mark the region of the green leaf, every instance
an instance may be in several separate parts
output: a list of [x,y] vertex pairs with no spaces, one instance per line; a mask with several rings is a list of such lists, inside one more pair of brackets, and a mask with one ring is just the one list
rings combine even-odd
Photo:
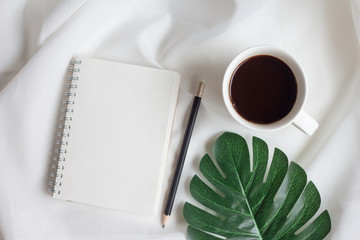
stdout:
[[270,167],[267,172],[269,153],[267,144],[261,139],[254,137],[252,143],[252,165],[248,146],[244,138],[234,133],[225,132],[214,142],[213,151],[217,166],[207,153],[201,160],[200,165],[201,173],[211,185],[207,184],[196,175],[192,179],[190,185],[190,191],[192,195],[203,207],[199,208],[187,202],[185,203],[183,213],[186,220],[189,224],[187,235],[188,240],[218,240],[222,239],[243,240],[312,240],[323,239],[330,232],[331,226],[330,216],[326,210],[309,223],[319,209],[321,201],[319,192],[312,182],[307,183],[307,177],[305,171],[297,164],[292,161],[289,165],[286,155],[279,149],[275,148]]

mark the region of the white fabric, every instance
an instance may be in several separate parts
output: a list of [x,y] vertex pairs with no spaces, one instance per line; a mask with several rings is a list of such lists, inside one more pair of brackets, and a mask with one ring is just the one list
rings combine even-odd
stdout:
[[[358,145],[360,141],[360,96],[359,92],[360,62],[359,40],[360,28],[360,0],[307,0],[299,1],[277,0],[202,0],[198,1],[152,0],[131,0],[127,1],[101,0],[0,0],[0,240],[51,239],[130,239],[185,239],[186,223],[182,216],[182,207],[185,201],[196,202],[191,198],[188,188],[191,177],[195,174],[199,174],[198,167],[201,156],[210,150],[214,140],[222,131],[232,131],[241,134],[250,142],[253,135],[260,137],[268,142],[270,149],[277,147],[283,150],[291,160],[299,163],[308,172],[308,177],[318,188],[322,197],[321,210],[328,209],[332,220],[332,230],[326,239],[357,239],[360,225],[360,166]],[[47,192],[47,183],[62,87],[68,61],[74,54],[79,54],[130,63],[178,71],[183,75],[182,89],[180,93],[162,194],[163,199],[168,189],[185,124],[188,111],[198,80],[205,80],[207,85],[195,128],[171,218],[165,229],[161,228],[160,217],[142,217],[85,205],[52,199]],[[303,68],[309,83],[309,94],[304,109],[321,124],[319,129],[311,138],[292,126],[272,133],[260,133],[247,130],[235,122],[225,108],[221,94],[222,77],[227,65],[242,49],[259,44],[271,44],[282,48],[294,56]]]

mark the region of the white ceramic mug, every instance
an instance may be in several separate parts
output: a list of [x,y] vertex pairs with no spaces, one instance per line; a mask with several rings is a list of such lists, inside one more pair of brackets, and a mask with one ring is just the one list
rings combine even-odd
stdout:
[[[306,113],[302,110],[307,96],[307,83],[303,71],[295,59],[286,52],[278,48],[271,46],[258,46],[247,49],[234,58],[226,70],[223,81],[222,91],[225,104],[232,117],[244,126],[250,129],[258,131],[272,131],[286,127],[290,124],[294,124],[298,128],[307,134],[312,135],[318,127],[318,123]],[[290,112],[283,118],[275,122],[268,124],[257,124],[249,121],[242,117],[234,108],[230,98],[230,85],[232,78],[234,72],[240,64],[249,58],[258,55],[269,55],[278,58],[288,65],[292,71],[296,79],[298,92],[295,102]]]

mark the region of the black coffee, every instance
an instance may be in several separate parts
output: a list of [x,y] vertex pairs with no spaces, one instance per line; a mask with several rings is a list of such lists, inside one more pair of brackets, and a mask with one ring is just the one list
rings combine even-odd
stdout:
[[235,109],[242,117],[251,122],[259,124],[269,124],[278,121],[286,116],[291,110],[297,98],[297,85],[295,77],[288,65],[281,60],[275,57],[267,55],[257,55],[249,58],[242,62],[233,72],[229,87],[230,99]]

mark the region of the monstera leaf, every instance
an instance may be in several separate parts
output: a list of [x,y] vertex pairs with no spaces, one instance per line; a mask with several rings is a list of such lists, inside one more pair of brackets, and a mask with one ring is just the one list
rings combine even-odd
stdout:
[[222,239],[243,240],[298,240],[303,239],[312,240],[323,239],[329,232],[331,228],[331,220],[327,211],[322,212],[314,220],[308,221],[316,214],[321,202],[319,192],[312,182],[307,183],[307,177],[305,172],[300,166],[293,162],[289,164],[286,156],[280,149],[275,149],[270,167],[267,172],[268,158],[269,154],[267,144],[261,139],[254,137],[252,144],[252,165],[247,144],[243,137],[233,133],[225,133],[216,140],[212,150],[218,166],[216,166],[208,154],[203,157],[200,164],[200,171],[213,186],[209,186],[196,175],[191,179],[190,190],[192,195],[203,207],[199,208],[187,202],[184,206],[183,214],[189,225],[187,232],[188,240],[218,240]]

